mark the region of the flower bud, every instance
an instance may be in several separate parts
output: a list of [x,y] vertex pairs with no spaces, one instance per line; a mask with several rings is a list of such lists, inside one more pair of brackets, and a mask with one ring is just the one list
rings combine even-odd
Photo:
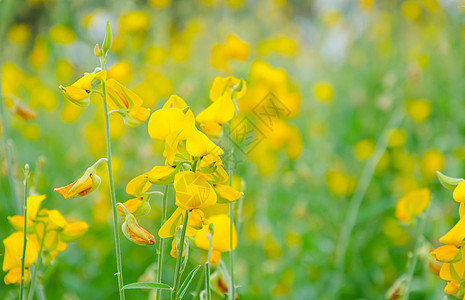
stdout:
[[462,253],[460,250],[460,248],[454,245],[443,245],[431,251],[430,254],[437,260],[442,262],[449,263],[456,262],[462,258]]
[[146,173],[148,180],[153,184],[164,185],[173,183],[175,172],[175,168],[168,165],[164,166],[156,166]]
[[[150,212],[151,208],[151,207],[149,203],[149,196],[151,195],[144,195],[143,197],[139,197],[128,200],[122,204],[126,207],[126,209],[135,216],[143,216]],[[123,209],[119,206],[118,205],[117,210],[118,214],[124,217],[125,213]]]
[[206,219],[204,214],[202,210],[198,209],[193,209],[190,213],[188,221],[188,225],[193,228],[198,230],[201,229],[202,229],[203,225],[207,225],[208,224],[208,220]]
[[[172,243],[172,247],[170,253],[170,254],[173,258],[177,258],[178,254],[178,251],[176,245],[175,238],[173,238]],[[187,249],[187,247],[184,247],[183,253],[183,257],[185,257]]]
[[210,254],[210,264],[215,267],[216,266],[220,263],[221,257],[221,252],[216,249],[213,249]]
[[444,289],[444,292],[447,294],[452,295],[456,295],[459,291],[459,283],[458,283],[454,281],[449,281],[446,285]]
[[105,158],[100,158],[95,164],[88,168],[84,174],[78,179],[72,183],[66,186],[59,188],[53,189],[60,194],[66,199],[71,198],[76,198],[84,196],[90,193],[99,187],[101,181],[100,177],[96,173],[96,169],[101,162],[108,160]]
[[155,239],[153,235],[140,226],[139,226],[135,217],[120,203],[116,204],[121,206],[126,214],[125,221],[122,225],[122,230],[126,238],[139,245],[152,245],[155,243]]
[[102,51],[101,51],[99,46],[97,43],[94,48],[94,53],[96,57],[100,58],[102,55]]

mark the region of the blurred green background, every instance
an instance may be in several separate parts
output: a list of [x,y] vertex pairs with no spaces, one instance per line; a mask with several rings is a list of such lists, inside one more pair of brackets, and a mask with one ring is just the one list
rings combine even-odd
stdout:
[[[435,179],[437,169],[455,177],[465,177],[463,135],[465,127],[462,114],[465,46],[464,12],[461,1],[418,0],[396,1],[289,1],[205,0],[197,2],[161,0],[137,1],[106,1],[2,0],[0,4],[0,35],[1,89],[7,109],[4,121],[9,127],[18,194],[22,195],[22,168],[26,162],[32,166],[34,192],[48,195],[41,207],[60,210],[67,219],[88,221],[90,230],[56,259],[42,278],[47,299],[115,299],[117,295],[108,182],[105,168],[98,168],[103,183],[97,192],[83,198],[65,200],[52,190],[76,180],[98,158],[106,156],[101,103],[92,99],[93,104],[84,110],[66,101],[57,87],[61,84],[67,86],[99,65],[93,53],[94,44],[102,42],[106,20],[111,22],[114,38],[107,65],[109,74],[141,96],[145,106],[155,110],[172,94],[180,95],[197,114],[209,104],[208,93],[214,77],[230,75],[247,80],[249,94],[238,104],[242,115],[252,119],[254,135],[262,138],[255,147],[240,145],[235,152],[235,171],[245,182],[245,198],[238,217],[241,221],[235,267],[239,299],[381,299],[398,278],[407,272],[408,258],[414,247],[428,249],[439,246],[438,240],[458,219],[457,205]],[[149,138],[146,123],[136,128],[125,128],[121,118],[111,115],[111,128],[117,201],[125,201],[131,197],[124,192],[129,180],[163,162],[163,145]],[[154,279],[155,246],[140,247],[123,238],[122,245],[125,283]],[[425,228],[419,233],[417,221],[405,225],[395,218],[395,203],[403,194],[420,187],[430,187],[433,197],[425,216]],[[429,270],[431,262],[427,255],[420,255],[411,283],[410,299],[438,299],[443,297],[444,282]],[[6,217],[16,213],[8,181],[7,165],[3,146],[0,185],[0,239],[14,232]],[[270,91],[286,110],[268,127],[253,109],[262,105]],[[161,200],[154,197],[150,214],[139,222],[155,235],[159,227]],[[361,200],[352,234],[344,236],[349,204]],[[16,299],[18,288],[1,282],[0,299]],[[189,269],[205,260],[206,252],[192,246]],[[128,299],[143,299],[154,296],[145,291],[131,290],[126,293]],[[175,260],[167,255],[163,278],[171,279]],[[18,105],[36,113],[36,119],[25,119],[18,111]],[[341,264],[341,241],[348,238],[347,254]],[[171,201],[168,214],[175,208]]]

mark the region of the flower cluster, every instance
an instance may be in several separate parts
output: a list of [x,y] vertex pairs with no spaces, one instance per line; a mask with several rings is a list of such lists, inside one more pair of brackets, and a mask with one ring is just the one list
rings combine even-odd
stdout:
[[439,274],[440,278],[447,281],[444,291],[449,295],[453,295],[461,299],[465,297],[465,258],[463,254],[464,250],[465,228],[465,218],[463,217],[465,213],[465,181],[460,178],[454,178],[446,176],[439,172],[438,173],[438,177],[443,186],[453,191],[453,199],[457,202],[459,202],[459,212],[460,220],[452,227],[453,228],[438,240],[444,245],[432,250],[430,254],[438,261],[444,263],[441,268]]
[[[136,198],[128,200],[118,207],[118,213],[126,218],[122,230],[129,239],[139,244],[151,245],[154,241],[153,237],[138,225],[135,216],[142,216],[148,213],[150,209],[149,199],[151,192],[147,192],[152,185],[173,185],[176,197],[175,202],[177,208],[157,232],[162,239],[175,237],[177,232],[181,229],[187,210],[189,215],[185,236],[190,237],[195,237],[197,247],[207,250],[210,248],[207,237],[208,223],[214,223],[212,264],[218,265],[220,257],[220,253],[229,250],[230,230],[230,218],[224,214],[216,216],[205,217],[204,208],[213,207],[219,203],[229,203],[240,199],[243,193],[228,185],[229,177],[223,166],[223,162],[220,156],[225,152],[208,137],[220,137],[222,132],[222,126],[231,120],[236,114],[235,100],[242,97],[246,90],[245,82],[233,77],[222,78],[218,77],[214,80],[210,93],[212,104],[195,117],[187,103],[180,96],[173,95],[169,98],[162,108],[154,111],[149,120],[148,131],[151,138],[164,142],[164,150],[165,164],[161,166],[154,166],[151,170],[136,177],[127,184],[126,192]],[[177,257],[178,241],[173,240],[172,256]],[[233,249],[237,241],[234,228],[234,236]],[[202,130],[197,129],[196,121]]]
[[34,195],[27,198],[28,207],[27,216],[16,215],[8,218],[11,225],[17,230],[9,236],[3,240],[5,248],[5,255],[3,263],[3,271],[8,272],[3,280],[7,284],[19,284],[21,280],[21,260],[24,244],[24,218],[27,217],[27,227],[26,232],[27,242],[25,259],[25,279],[29,279],[29,269],[40,255],[43,256],[46,265],[50,265],[51,261],[55,259],[58,253],[67,250],[67,244],[75,240],[84,234],[88,230],[88,225],[85,221],[68,222],[58,210],[40,209],[40,206],[46,195]]

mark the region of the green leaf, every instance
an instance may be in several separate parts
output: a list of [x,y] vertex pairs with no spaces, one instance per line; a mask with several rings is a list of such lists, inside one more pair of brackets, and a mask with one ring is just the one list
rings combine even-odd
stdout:
[[104,40],[102,46],[102,50],[104,54],[105,57],[106,55],[106,54],[110,48],[112,43],[112,34],[110,25],[109,21],[107,21],[106,28],[106,32]]
[[458,184],[465,179],[461,178],[455,178],[447,176],[438,171],[437,172],[437,176],[441,184],[446,188],[452,191],[453,191]]
[[138,283],[133,283],[125,285],[122,289],[124,290],[127,289],[167,289],[171,290],[172,288],[168,285],[163,283],[145,282],[136,282]]
[[181,287],[177,295],[177,297],[178,299],[182,299],[190,284],[196,274],[201,266],[202,265],[198,265],[189,273],[181,286]]

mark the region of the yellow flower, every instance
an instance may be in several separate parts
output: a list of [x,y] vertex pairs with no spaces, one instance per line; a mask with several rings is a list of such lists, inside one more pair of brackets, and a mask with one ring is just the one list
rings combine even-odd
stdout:
[[[442,267],[441,266],[440,274],[439,274],[441,279],[448,281],[462,282],[465,270],[465,259],[462,259],[458,261],[453,263],[444,263]],[[463,247],[461,250],[463,256]]]
[[[215,249],[221,252],[229,251],[230,247],[230,218],[224,214],[219,214],[221,215],[211,216],[208,220],[209,224],[213,224],[212,245],[212,249]],[[195,238],[195,243],[198,248],[206,250],[210,250],[210,242],[207,236],[208,226],[204,226],[201,230],[197,231]],[[233,224],[233,241],[232,248],[235,249],[237,245],[237,235],[236,230]]]
[[408,115],[413,119],[418,122],[422,122],[426,121],[429,117],[431,113],[432,109],[432,105],[429,101],[422,99],[413,100],[411,99],[406,101],[406,107]]
[[463,257],[458,257],[458,255],[461,254],[461,249],[454,245],[443,245],[431,251],[430,253],[435,259],[439,261],[448,263],[452,262],[456,262]]
[[76,221],[74,222],[68,223],[64,226],[61,237],[63,241],[64,242],[68,243],[73,241],[77,239],[83,235],[88,229],[88,227],[89,227],[87,223],[83,221]]
[[324,81],[317,81],[313,86],[313,93],[315,97],[316,98],[321,101],[325,101],[323,102],[329,101],[333,99],[334,93],[333,87],[330,82]]
[[247,90],[246,81],[236,78],[232,76],[229,76],[224,78],[220,77],[215,78],[209,93],[209,97],[214,103],[218,99],[225,94],[230,96],[237,100],[241,99],[245,94]]
[[370,139],[365,139],[356,143],[354,147],[355,156],[360,160],[363,161],[367,160],[374,152],[376,144],[374,140]]
[[212,249],[211,253],[210,254],[210,264],[214,267],[215,267],[220,263],[221,257],[221,253],[220,251],[216,249]]
[[462,217],[451,230],[438,240],[442,243],[449,245],[455,245],[460,248],[463,244],[463,240],[465,237],[465,218]]
[[[178,207],[170,217],[162,226],[159,230],[158,233],[159,237],[164,239],[166,238],[173,237],[180,226],[182,225],[184,216],[186,211]],[[190,223],[188,219],[188,226],[186,230],[186,236],[190,237],[194,236],[197,230],[194,228],[190,226]]]
[[92,88],[92,84],[94,80],[100,79],[102,80],[106,80],[106,71],[101,71],[97,73],[89,73],[85,75],[70,86],[65,87],[61,85],[59,87],[62,91],[63,95],[72,102],[79,106],[84,107],[88,106],[90,102],[89,97],[88,97]]
[[[3,240],[3,242],[5,249],[3,264],[2,268],[4,272],[8,272],[4,279],[5,284],[19,284],[21,277],[21,259],[23,251],[24,243],[24,238],[23,233],[19,232],[15,232]],[[35,261],[39,253],[39,246],[35,239],[29,237],[26,248],[25,265],[26,270],[25,271],[26,281],[29,273],[27,270]]]
[[116,204],[121,206],[125,213],[125,220],[122,226],[122,230],[124,235],[131,241],[139,245],[152,245],[155,243],[155,239],[153,235],[143,228],[138,224],[136,218],[120,203]]
[[421,160],[420,165],[421,170],[425,177],[430,178],[432,178],[431,179],[435,177],[437,171],[441,171],[444,167],[445,161],[443,154],[439,151],[435,149],[430,149],[426,151]]
[[399,199],[396,205],[396,210],[395,215],[401,222],[407,223],[412,220],[413,217],[420,214],[425,210],[429,203],[431,196],[430,190],[426,188],[421,188],[423,189],[418,189],[408,193]]
[[447,283],[444,289],[444,291],[446,294],[453,295],[457,294],[459,291],[459,283],[458,283],[454,281],[451,281]]
[[[150,212],[151,207],[150,206],[147,195],[143,197],[139,197],[130,199],[123,203],[127,210],[135,216],[141,216],[145,215]],[[118,205],[117,210],[118,214],[122,216],[125,216],[124,210],[120,207]]]
[[194,209],[189,213],[188,226],[198,230],[202,228],[203,226],[208,224],[208,222],[202,210],[198,209]]
[[213,188],[199,173],[195,173],[191,171],[183,171],[175,175],[174,186],[176,193],[176,200],[175,204],[179,207],[185,210],[191,210],[196,208],[200,208],[216,204],[217,196]]
[[216,184],[215,183],[214,188],[216,192],[219,197],[228,201],[231,202],[235,201],[239,199],[243,196],[243,193],[236,190],[232,187],[227,185],[220,184]]
[[105,84],[107,96],[107,102],[110,109],[122,115],[126,126],[131,127],[135,127],[139,125],[144,122],[148,118],[150,114],[150,110],[144,107],[142,107],[143,101],[139,96],[121,84],[117,81],[112,78],[107,80]]
[[62,195],[65,199],[82,197],[90,193],[98,188],[101,182],[100,177],[96,173],[96,169],[101,162],[107,160],[104,158],[98,160],[95,164],[88,168],[82,176],[72,183],[66,186],[60,188],[56,188],[53,190]]

